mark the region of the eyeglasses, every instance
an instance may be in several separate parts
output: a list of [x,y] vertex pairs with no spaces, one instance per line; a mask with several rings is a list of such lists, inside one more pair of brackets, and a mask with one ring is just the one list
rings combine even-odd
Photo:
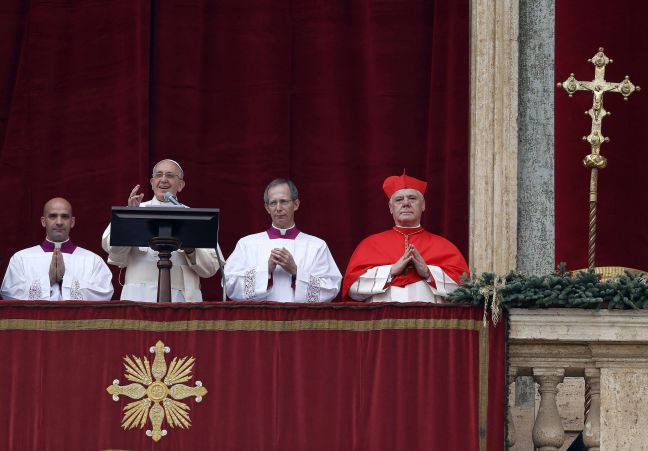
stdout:
[[152,174],[152,177],[156,179],[160,179],[164,177],[171,180],[178,178],[179,178],[179,175],[175,173],[171,172],[156,172]]
[[268,203],[267,205],[271,208],[275,208],[278,206],[285,207],[294,201],[292,200],[280,199],[282,200],[274,200]]

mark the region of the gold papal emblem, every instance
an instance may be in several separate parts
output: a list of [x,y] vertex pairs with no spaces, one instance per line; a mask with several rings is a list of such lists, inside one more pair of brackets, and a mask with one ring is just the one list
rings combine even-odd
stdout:
[[182,384],[192,379],[192,370],[195,361],[195,357],[174,357],[168,367],[163,354],[170,352],[170,348],[164,345],[163,341],[158,341],[150,350],[155,356],[151,367],[148,357],[124,356],[125,378],[133,383],[122,387],[116,378],[111,385],[107,387],[107,392],[112,395],[113,401],[119,401],[119,394],[137,400],[126,405],[123,410],[122,428],[126,430],[137,427],[143,429],[147,422],[147,417],[151,420],[152,430],[146,430],[146,435],[157,441],[167,434],[167,430],[161,428],[165,419],[170,427],[189,428],[191,424],[189,413],[190,407],[179,400],[194,396],[196,402],[200,402],[207,391],[200,381],[195,381],[195,388]]

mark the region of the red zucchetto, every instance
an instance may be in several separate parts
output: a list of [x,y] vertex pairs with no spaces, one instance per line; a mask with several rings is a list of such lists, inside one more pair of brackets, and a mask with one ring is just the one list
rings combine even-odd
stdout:
[[383,184],[383,189],[387,197],[391,199],[392,195],[397,191],[402,189],[409,188],[414,189],[424,194],[428,183],[418,179],[407,175],[404,173],[399,176],[391,176],[386,178]]

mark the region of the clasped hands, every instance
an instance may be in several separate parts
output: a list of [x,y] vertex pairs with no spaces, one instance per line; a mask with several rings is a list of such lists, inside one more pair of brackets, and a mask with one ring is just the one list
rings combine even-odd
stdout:
[[404,253],[398,261],[391,266],[390,271],[390,275],[393,277],[397,276],[405,272],[409,266],[413,266],[419,276],[426,280],[430,277],[431,273],[425,261],[418,251],[415,246],[410,244],[407,247]]
[[49,269],[49,273],[50,285],[57,283],[62,282],[65,272],[65,268],[63,256],[61,250],[56,247],[53,252],[52,258]]
[[271,250],[271,253],[268,262],[268,269],[269,273],[273,273],[277,265],[281,266],[284,270],[294,276],[296,276],[297,272],[297,266],[291,253],[285,248],[276,248]]

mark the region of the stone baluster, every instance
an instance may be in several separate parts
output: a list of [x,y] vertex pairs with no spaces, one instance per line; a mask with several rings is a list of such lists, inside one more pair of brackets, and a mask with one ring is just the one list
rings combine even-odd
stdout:
[[[511,411],[511,402],[507,407],[507,423],[506,446],[511,447],[515,444],[516,438],[516,433],[515,426],[513,418]],[[507,379],[507,388],[510,394],[510,388],[511,384],[515,384],[516,380],[517,372],[517,368],[513,367],[510,367],[508,372]]]
[[563,381],[564,375],[564,369],[560,368],[534,368],[533,373],[534,379],[539,385],[539,391],[541,399],[539,409],[535,421],[532,434],[533,441],[538,451],[556,451],[560,449],[565,439],[563,426],[559,414],[556,402],[557,385]]
[[585,384],[589,387],[590,395],[590,405],[585,417],[583,433],[583,442],[589,451],[600,451],[600,370],[597,368],[585,368]]

